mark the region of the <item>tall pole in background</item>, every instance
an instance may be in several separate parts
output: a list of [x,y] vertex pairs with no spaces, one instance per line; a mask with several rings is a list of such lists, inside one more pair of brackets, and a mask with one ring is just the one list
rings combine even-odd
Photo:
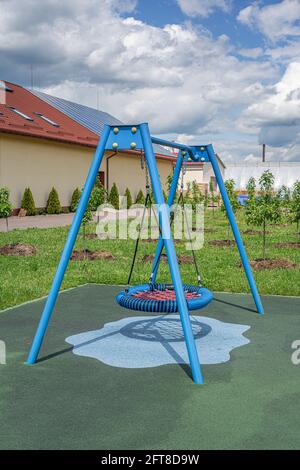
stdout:
[[265,162],[266,150],[266,144],[262,144],[262,162]]

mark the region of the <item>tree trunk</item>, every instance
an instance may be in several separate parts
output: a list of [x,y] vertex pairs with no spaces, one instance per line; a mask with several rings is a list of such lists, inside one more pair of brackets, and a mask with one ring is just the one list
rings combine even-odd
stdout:
[[266,223],[264,219],[263,226],[263,259],[265,259],[266,251]]
[[227,241],[229,241],[230,226],[230,222],[228,220],[227,233]]
[[8,217],[6,217],[6,230],[8,233],[9,230]]

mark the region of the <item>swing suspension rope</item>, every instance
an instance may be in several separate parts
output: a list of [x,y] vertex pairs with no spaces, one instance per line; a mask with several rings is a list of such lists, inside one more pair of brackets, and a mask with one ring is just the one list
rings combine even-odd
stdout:
[[[152,210],[152,200],[151,196],[149,176],[146,162],[142,152],[141,157],[142,169],[145,169],[146,187],[146,197],[141,221],[135,246],[134,254],[131,267],[128,278],[127,285],[128,287],[117,295],[116,300],[120,306],[131,310],[160,313],[171,313],[178,312],[178,305],[173,284],[160,284],[152,282],[158,263],[162,253],[163,245],[157,258],[148,283],[140,286],[129,287],[133,272],[146,213],[148,209],[148,203],[150,207],[150,218]],[[177,209],[181,203],[185,217],[190,244],[193,254],[193,259],[197,276],[198,286],[184,284],[183,288],[187,305],[189,311],[203,308],[211,301],[213,297],[211,292],[203,286],[196,258],[187,217],[183,194],[185,166],[182,170],[182,176],[180,193],[175,211],[171,214],[170,221],[170,226],[172,227]],[[155,209],[153,212],[155,216],[161,239],[162,237],[162,232]]]
[[[153,205],[151,196],[149,175],[146,161],[142,151],[141,156],[141,167],[143,171],[145,168],[146,191],[146,196],[143,211],[141,222],[139,225],[138,238],[137,236],[135,247],[133,258],[130,270],[128,277],[127,283],[128,287],[130,285],[133,272],[137,255],[139,243],[143,227],[146,214],[148,207],[148,202],[150,211],[149,214],[150,230],[151,228],[151,221],[152,205]],[[154,214],[159,229],[160,237],[161,235],[161,230],[160,226],[155,210],[153,210]]]
[[[188,237],[188,241],[189,241],[192,253],[194,265],[196,273],[198,286],[204,286],[201,276],[200,271],[195,252],[190,229],[184,198],[184,193],[183,195],[184,187],[184,178],[186,171],[186,167],[185,163],[183,163],[180,189],[180,193],[177,202],[177,206],[171,214],[170,221],[170,226],[172,227],[177,211],[178,206],[181,204],[184,216],[184,220],[186,225]],[[150,277],[150,284],[153,277],[160,259],[163,249],[163,244],[162,246],[159,255],[157,258]]]

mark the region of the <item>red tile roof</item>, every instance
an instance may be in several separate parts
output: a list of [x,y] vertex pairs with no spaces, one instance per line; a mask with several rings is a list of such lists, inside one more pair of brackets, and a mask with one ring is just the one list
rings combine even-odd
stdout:
[[[99,139],[97,135],[31,93],[22,87],[6,81],[5,84],[12,92],[7,91],[5,94],[6,101],[5,105],[0,103],[0,132],[16,134],[49,139],[67,143],[79,144],[91,147],[96,147]],[[52,121],[59,125],[59,128],[47,122],[35,113],[41,114]],[[13,107],[33,120],[28,120],[14,112]],[[4,94],[1,89],[1,97]]]
[[[82,145],[95,148],[99,140],[99,136],[64,113],[21,86],[6,81],[1,83],[8,87],[11,91],[5,93],[6,104],[0,104],[0,133],[7,133],[48,139],[62,142]],[[156,153],[157,158],[176,162],[176,155],[172,156]],[[37,113],[42,115],[59,125],[59,127],[54,126],[37,115]],[[13,107],[33,120],[28,120],[14,112]],[[131,154],[137,154],[133,151],[129,150],[127,152]],[[4,93],[0,90],[0,98]]]

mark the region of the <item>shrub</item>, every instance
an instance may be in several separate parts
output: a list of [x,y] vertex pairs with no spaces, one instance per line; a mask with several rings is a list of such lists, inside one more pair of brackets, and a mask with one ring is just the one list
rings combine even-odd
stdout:
[[193,208],[194,210],[198,204],[205,203],[205,195],[203,195],[196,180],[193,180],[191,186],[191,201]]
[[113,183],[109,196],[109,202],[114,208],[118,210],[119,208],[119,193],[117,187],[115,183]]
[[78,187],[73,191],[73,192],[71,200],[70,210],[71,212],[75,212],[77,208],[81,196],[81,192]]
[[95,185],[92,191],[90,198],[90,203],[91,209],[92,211],[96,211],[99,206],[105,203],[106,199],[106,192],[104,187],[100,181],[98,181]]
[[135,204],[139,204],[144,205],[145,203],[145,197],[142,191],[143,190],[140,190],[137,195],[136,197]]
[[6,222],[7,232],[8,230],[8,218],[11,214],[12,209],[12,205],[9,199],[10,192],[9,192],[8,188],[3,187],[5,188],[0,188],[0,218],[6,218]]
[[62,211],[60,202],[58,194],[56,188],[55,190],[54,186],[50,192],[47,203],[46,210],[47,214],[58,214]]
[[259,180],[260,192],[259,198],[255,198],[252,203],[247,205],[246,221],[248,225],[251,223],[257,226],[261,226],[263,230],[263,258],[265,258],[266,252],[266,225],[269,223],[276,223],[280,221],[281,217],[280,206],[280,202],[278,198],[273,196],[274,175],[267,169],[261,176]]
[[22,200],[21,207],[22,208],[26,210],[28,216],[31,216],[36,215],[36,209],[34,200],[31,189],[29,188],[25,188],[25,189]]
[[[225,186],[230,203],[234,214],[238,211],[237,210],[241,208],[241,206],[238,201],[238,197],[237,192],[235,188],[235,183],[233,179],[230,179],[225,181]],[[229,239],[230,225],[229,219],[228,218],[227,236],[227,240]],[[221,209],[223,212],[227,212],[226,211],[224,204],[222,204]]]
[[82,220],[83,234],[83,238],[86,239],[86,227],[93,219],[93,215],[91,205],[91,201],[89,200],[88,204],[86,209]]
[[125,192],[125,196],[127,199],[127,209],[129,209],[132,205],[132,198],[131,193],[129,189],[130,188],[126,188]]
[[297,227],[297,234],[299,237],[299,233],[300,213],[300,181],[296,181],[294,184],[292,191],[291,200],[290,214],[292,222],[296,223]]
[[290,189],[286,186],[282,185],[279,189],[277,193],[277,197],[279,201],[280,207],[281,207],[284,218],[284,219],[288,221],[290,217],[291,201],[291,193]]

